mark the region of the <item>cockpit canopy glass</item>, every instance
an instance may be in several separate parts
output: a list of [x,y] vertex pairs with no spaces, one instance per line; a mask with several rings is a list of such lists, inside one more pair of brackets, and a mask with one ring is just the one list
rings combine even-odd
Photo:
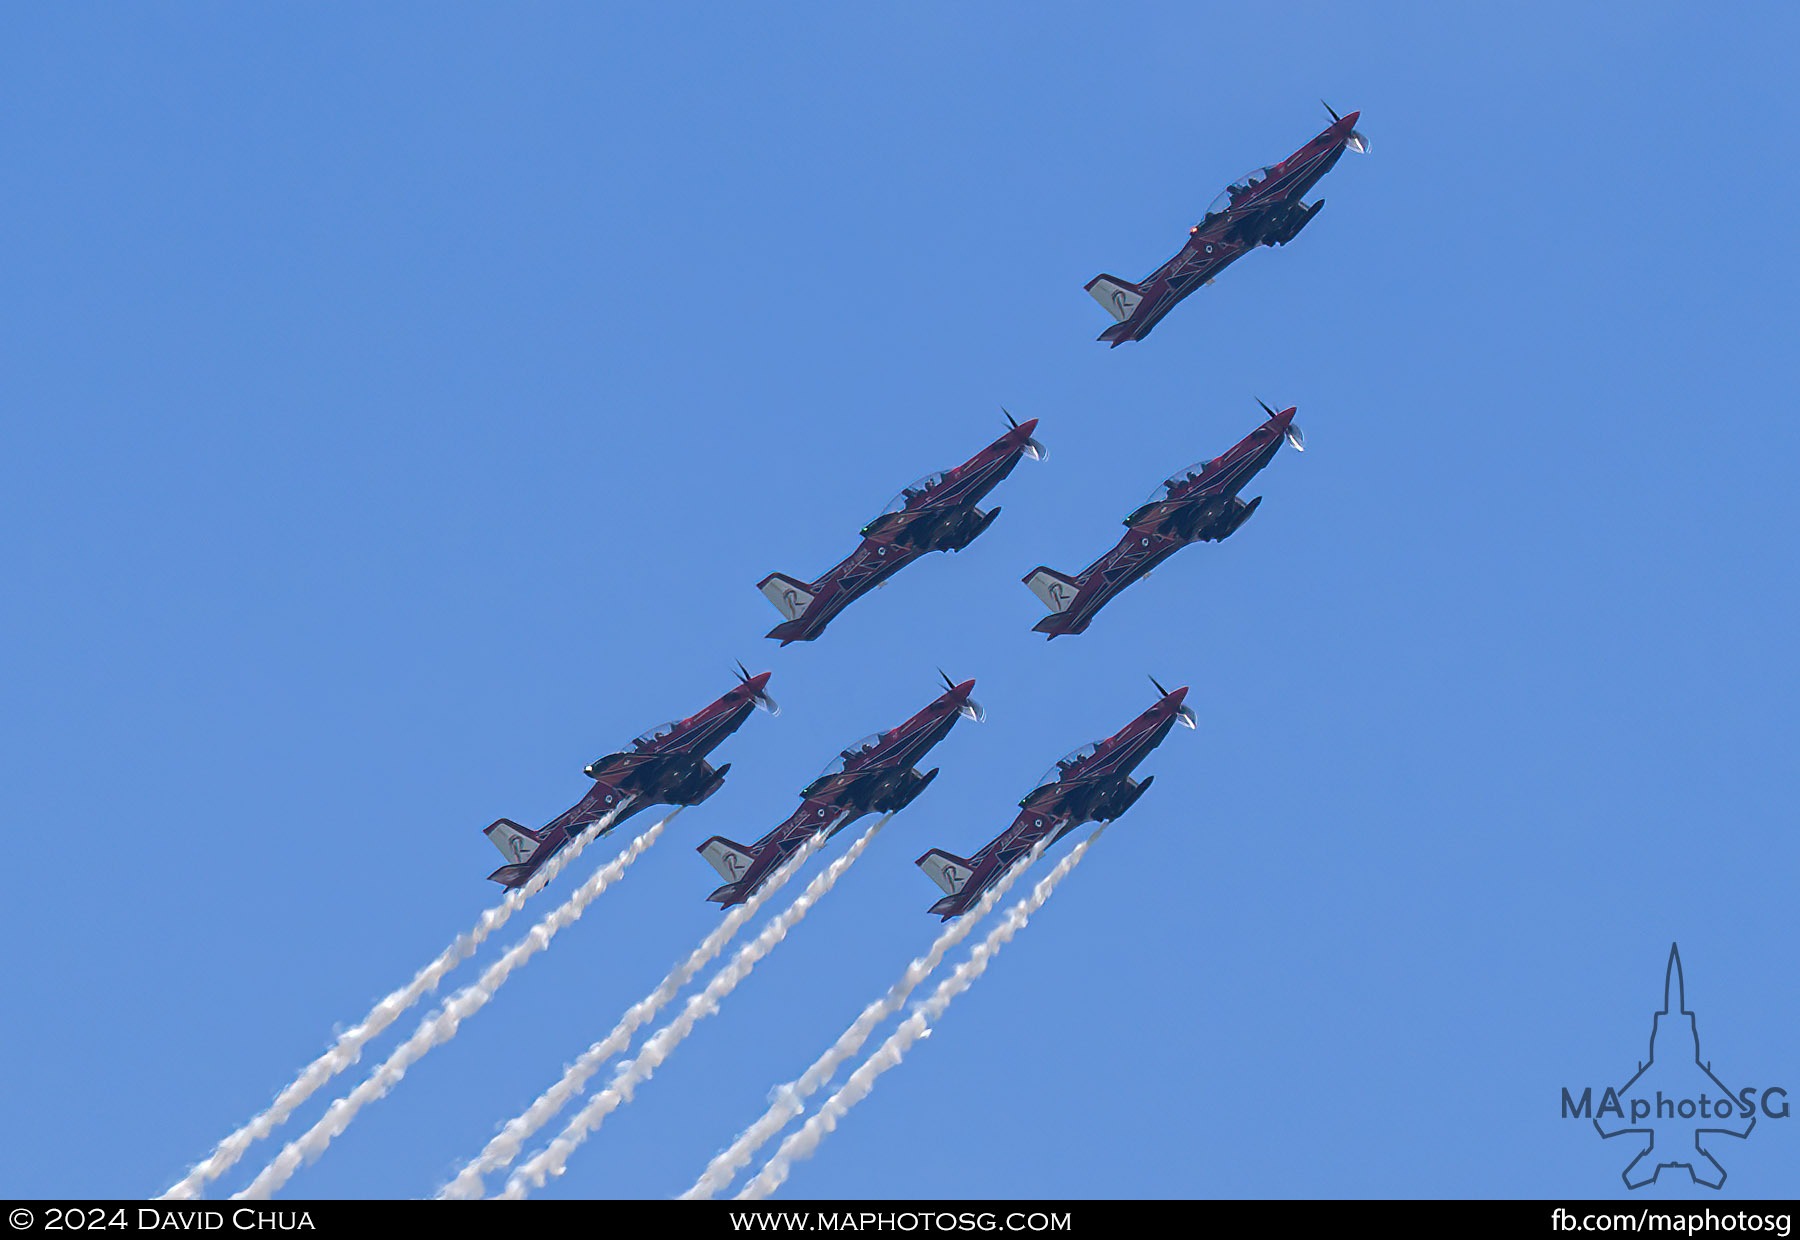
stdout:
[[1159,503],[1171,497],[1176,490],[1203,476],[1211,464],[1210,460],[1196,463],[1176,472],[1159,484],[1147,498],[1145,503]]
[[1070,752],[1060,759],[1041,776],[1035,787],[1041,788],[1061,781],[1066,777],[1069,770],[1098,751],[1100,742],[1089,743]]
[[940,470],[924,476],[902,489],[882,511],[878,516],[885,516],[902,511],[915,499],[924,494],[943,480],[948,471]]
[[862,757],[882,741],[883,733],[872,733],[846,748],[821,771],[820,779],[844,771],[850,763]]
[[1268,178],[1273,171],[1273,166],[1266,166],[1254,170],[1232,183],[1215,198],[1208,208],[1207,215],[1223,214],[1244,194]]
[[649,748],[657,741],[671,734],[681,721],[676,719],[658,725],[643,732],[633,739],[633,747],[640,751]]

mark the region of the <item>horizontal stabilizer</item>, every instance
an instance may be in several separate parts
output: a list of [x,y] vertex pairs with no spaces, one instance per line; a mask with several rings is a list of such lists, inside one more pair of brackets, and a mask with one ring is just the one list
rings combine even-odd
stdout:
[[972,862],[967,859],[933,848],[915,862],[947,895],[954,896],[959,894],[968,882],[974,867]]
[[1068,609],[1073,604],[1080,584],[1074,579],[1044,566],[1040,566],[1024,577],[1024,582],[1054,614]]
[[508,819],[501,817],[483,831],[510,863],[521,864],[529,861],[543,843],[542,835]]
[[1086,285],[1086,289],[1095,300],[1114,317],[1118,323],[1129,319],[1142,300],[1143,292],[1139,286],[1110,275],[1098,275]]
[[959,893],[944,896],[932,905],[928,911],[931,915],[938,915],[945,921],[965,913],[972,902],[970,898]]
[[699,846],[698,850],[728,885],[740,881],[748,872],[755,859],[754,855],[745,846],[720,836],[714,836]]
[[807,584],[780,573],[771,573],[760,582],[758,588],[787,620],[797,620],[804,614],[814,597]]

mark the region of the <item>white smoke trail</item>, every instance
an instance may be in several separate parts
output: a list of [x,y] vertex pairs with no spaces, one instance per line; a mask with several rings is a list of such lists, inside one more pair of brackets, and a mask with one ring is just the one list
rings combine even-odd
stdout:
[[810,1157],[848,1111],[870,1093],[877,1078],[900,1063],[908,1051],[943,1014],[955,997],[969,988],[986,969],[994,955],[1015,936],[1106,829],[1104,823],[1078,845],[1023,899],[1008,910],[1003,920],[903,1023],[852,1073],[844,1085],[798,1131],[787,1138],[754,1179],[738,1195],[738,1199],[760,1200],[776,1190],[787,1178],[795,1161]]
[[884,996],[870,1003],[847,1029],[799,1078],[777,1088],[768,1110],[738,1136],[732,1145],[713,1159],[695,1184],[680,1197],[685,1200],[709,1199],[728,1186],[735,1174],[750,1162],[755,1153],[804,1110],[804,1101],[829,1082],[839,1067],[858,1052],[877,1027],[902,1008],[915,989],[1011,889],[1017,880],[1041,855],[1050,842],[1048,836],[1009,869],[981,898],[975,907],[944,929],[923,956],[914,959]]
[[786,908],[778,914],[715,975],[701,992],[691,997],[676,1018],[650,1038],[638,1056],[620,1066],[612,1082],[575,1116],[555,1140],[512,1174],[500,1198],[517,1200],[526,1197],[531,1188],[542,1187],[548,1176],[563,1174],[569,1157],[614,1109],[633,1098],[636,1090],[690,1033],[699,1020],[717,1011],[723,1000],[837,882],[892,817],[891,812],[875,822]]
[[628,798],[591,828],[570,841],[536,872],[526,886],[508,891],[501,903],[484,911],[473,929],[464,933],[402,987],[385,996],[359,1024],[341,1033],[334,1044],[300,1073],[267,1108],[219,1143],[211,1154],[163,1194],[161,1199],[192,1199],[239,1160],[252,1143],[267,1136],[332,1077],[359,1060],[363,1046],[433,990],[452,968],[468,958],[528,900],[577,859],[590,843],[601,836],[636,798]]
[[427,1052],[453,1038],[462,1022],[485,1006],[511,974],[549,944],[560,930],[578,920],[589,905],[659,838],[667,824],[680,813],[679,807],[646,829],[620,854],[597,871],[563,903],[537,923],[472,985],[465,987],[420,1023],[419,1028],[366,1079],[347,1095],[334,1101],[320,1120],[302,1136],[289,1143],[236,1198],[265,1199],[280,1189],[303,1162],[314,1161],[357,1115],[364,1105],[385,1096]]
[[512,1164],[528,1140],[585,1089],[587,1083],[598,1069],[628,1046],[634,1033],[657,1014],[699,970],[716,958],[745,922],[754,916],[824,842],[826,832],[819,832],[785,862],[746,902],[731,909],[717,926],[688,957],[675,966],[654,989],[624,1014],[609,1034],[593,1044],[566,1069],[564,1076],[510,1122],[436,1195],[441,1199],[474,1199],[484,1192],[483,1176]]

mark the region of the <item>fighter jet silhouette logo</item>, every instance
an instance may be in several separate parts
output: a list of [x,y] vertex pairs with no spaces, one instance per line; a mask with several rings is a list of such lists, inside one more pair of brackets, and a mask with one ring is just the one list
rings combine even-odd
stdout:
[[1604,1139],[1637,1136],[1644,1143],[1621,1175],[1628,1188],[1637,1189],[1656,1182],[1664,1168],[1686,1169],[1694,1182],[1716,1189],[1722,1187],[1727,1173],[1708,1147],[1713,1137],[1747,1138],[1757,1119],[1751,1107],[1734,1105],[1735,1096],[1702,1058],[1694,1012],[1686,1006],[1684,978],[1677,945],[1672,943],[1666,972],[1663,1007],[1654,1014],[1648,1058],[1639,1063],[1636,1074],[1615,1093],[1629,1109],[1630,1125],[1609,1131],[1596,1113],[1593,1126]]

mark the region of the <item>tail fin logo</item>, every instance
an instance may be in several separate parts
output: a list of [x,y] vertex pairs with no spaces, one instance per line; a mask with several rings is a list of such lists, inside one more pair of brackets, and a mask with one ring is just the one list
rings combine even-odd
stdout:
[[759,583],[759,588],[772,605],[788,620],[796,620],[802,617],[815,597],[805,584],[783,574],[773,573]]
[[1025,577],[1024,582],[1054,614],[1067,611],[1074,603],[1080,584],[1075,580],[1041,565]]
[[967,860],[933,849],[918,860],[919,867],[949,896],[955,896],[961,893],[971,877],[973,867]]
[[1143,291],[1136,286],[1112,276],[1103,275],[1097,277],[1088,284],[1087,291],[1117,322],[1122,323],[1129,319],[1137,309],[1143,298]]
[[700,847],[699,851],[725,882],[729,884],[742,881],[756,859],[739,846],[721,837],[713,837]]
[[508,861],[522,864],[529,861],[538,851],[543,842],[518,824],[503,818],[490,825],[484,832]]

